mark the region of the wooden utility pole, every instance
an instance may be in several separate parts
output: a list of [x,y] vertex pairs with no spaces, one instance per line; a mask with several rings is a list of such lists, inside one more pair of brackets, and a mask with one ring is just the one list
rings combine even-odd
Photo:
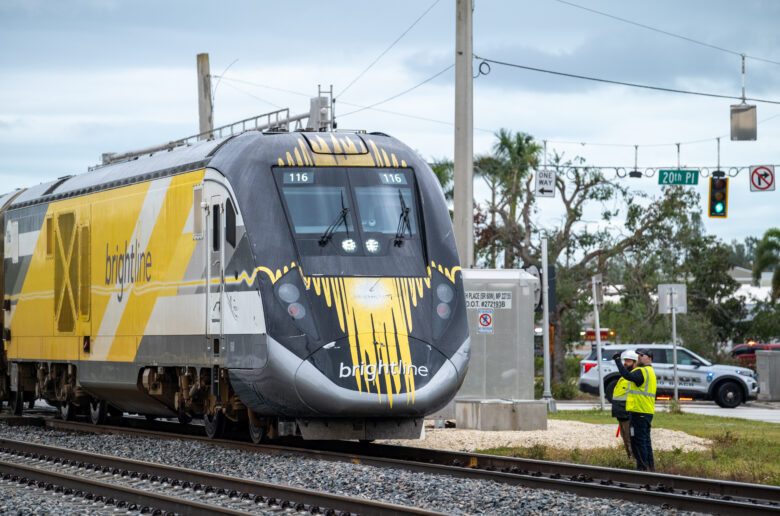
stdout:
[[213,107],[211,93],[211,88],[209,58],[207,53],[197,54],[198,95],[199,123],[199,139],[204,140],[213,138]]
[[474,267],[473,200],[473,60],[472,15],[472,0],[457,0],[456,9],[455,127],[454,142],[454,228],[457,247],[462,268]]

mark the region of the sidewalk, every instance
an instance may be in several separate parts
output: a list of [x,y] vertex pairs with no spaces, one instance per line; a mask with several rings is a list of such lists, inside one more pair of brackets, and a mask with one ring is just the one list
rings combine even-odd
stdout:
[[[681,409],[685,412],[723,417],[731,417],[757,421],[761,421],[780,424],[780,402],[752,401],[732,409],[722,408],[710,401],[691,401],[681,403]],[[556,402],[557,410],[589,410],[600,407],[598,400],[591,401],[579,400],[562,400]],[[657,410],[665,410],[669,402],[658,402]],[[605,407],[608,412],[611,408],[611,403],[606,403]]]

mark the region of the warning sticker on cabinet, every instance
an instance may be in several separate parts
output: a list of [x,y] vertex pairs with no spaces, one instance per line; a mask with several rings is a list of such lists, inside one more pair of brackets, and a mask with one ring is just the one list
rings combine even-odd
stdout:
[[466,309],[512,309],[512,291],[465,291]]
[[478,333],[493,333],[493,309],[484,309],[479,311],[478,318]]

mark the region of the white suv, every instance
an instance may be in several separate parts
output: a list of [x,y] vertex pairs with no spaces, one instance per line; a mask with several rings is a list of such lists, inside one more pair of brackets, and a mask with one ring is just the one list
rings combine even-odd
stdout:
[[[678,396],[698,399],[713,400],[722,407],[733,408],[750,399],[755,399],[758,392],[758,386],[755,373],[747,368],[713,364],[685,348],[677,346],[678,377]],[[674,392],[673,349],[672,344],[623,344],[602,346],[602,366],[605,390],[605,396],[611,401],[612,393],[619,376],[618,369],[611,357],[617,352],[646,348],[652,350],[654,356],[652,364],[657,378],[657,396],[672,396]],[[590,355],[581,361],[581,374],[578,386],[581,391],[598,395],[598,371],[596,359],[596,349],[594,345]]]

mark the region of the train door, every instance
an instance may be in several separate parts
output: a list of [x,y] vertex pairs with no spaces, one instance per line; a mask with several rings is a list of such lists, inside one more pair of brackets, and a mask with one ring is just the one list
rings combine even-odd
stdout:
[[208,288],[206,290],[207,316],[207,333],[210,340],[209,347],[214,357],[219,357],[224,350],[224,323],[223,316],[225,292],[225,279],[224,270],[225,252],[224,207],[226,195],[222,188],[210,188],[206,195],[207,203],[207,239],[206,243]]

